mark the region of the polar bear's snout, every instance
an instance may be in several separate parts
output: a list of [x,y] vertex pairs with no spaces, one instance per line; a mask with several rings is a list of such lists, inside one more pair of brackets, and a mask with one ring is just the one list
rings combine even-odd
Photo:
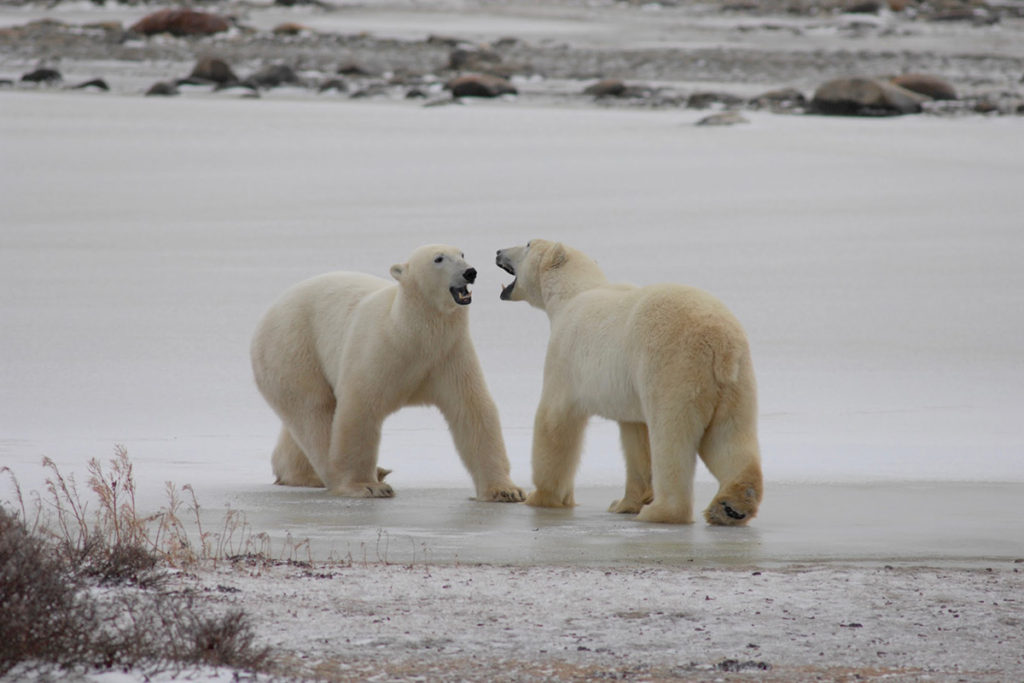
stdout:
[[467,305],[471,303],[472,297],[467,285],[475,282],[477,272],[475,268],[470,267],[454,278],[449,290],[455,302],[460,305]]
[[[516,275],[514,264],[510,257],[507,253],[508,249],[502,249],[497,251],[496,261],[496,265],[512,275]],[[501,290],[500,299],[505,300],[509,300],[516,283],[514,279],[513,282],[507,285],[503,285]]]

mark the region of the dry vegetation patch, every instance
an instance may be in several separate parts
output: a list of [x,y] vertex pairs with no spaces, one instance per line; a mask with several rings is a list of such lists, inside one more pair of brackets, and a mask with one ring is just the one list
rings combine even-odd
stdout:
[[[0,505],[0,654],[0,675],[45,670],[137,669],[145,673],[182,670],[202,666],[225,666],[244,671],[270,671],[272,662],[269,648],[257,646],[254,631],[246,612],[235,609],[215,613],[191,591],[168,588],[166,580],[176,569],[215,557],[214,553],[225,548],[214,535],[201,532],[199,548],[193,546],[177,513],[183,508],[176,491],[169,484],[170,505],[156,515],[141,518],[135,510],[135,484],[126,450],[119,448],[107,471],[95,459],[89,465],[89,485],[100,505],[91,515],[72,478],[65,478],[52,461],[43,460],[50,472],[45,496],[34,495],[34,504],[27,506],[15,479],[16,505]],[[198,519],[198,505],[193,498],[191,509]]]

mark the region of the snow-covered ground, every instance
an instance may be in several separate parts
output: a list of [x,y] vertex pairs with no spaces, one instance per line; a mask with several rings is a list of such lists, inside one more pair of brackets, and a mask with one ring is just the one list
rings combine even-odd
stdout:
[[[543,313],[497,299],[505,274],[492,265],[494,250],[539,236],[563,240],[594,255],[613,279],[645,283],[671,280],[700,286],[720,296],[747,326],[760,385],[762,444],[767,481],[765,514],[728,542],[794,541],[809,533],[828,541],[820,525],[769,513],[774,490],[828,504],[828,485],[838,483],[854,502],[832,516],[845,529],[886,518],[874,501],[900,501],[898,490],[940,481],[919,499],[918,520],[935,510],[935,539],[961,482],[971,482],[979,511],[989,509],[984,487],[991,483],[1000,503],[973,518],[977,535],[988,535],[992,516],[1018,531],[1020,514],[1012,502],[1024,483],[1024,274],[1022,118],[852,120],[751,114],[752,124],[720,130],[695,126],[700,112],[535,108],[511,101],[423,109],[413,104],[322,101],[273,96],[252,102],[192,94],[171,101],[87,94],[0,92],[0,463],[13,469],[25,490],[41,489],[43,454],[84,479],[85,463],[124,443],[135,463],[140,509],[153,511],[164,504],[164,481],[193,484],[202,505],[261,513],[261,503],[333,506],[321,493],[270,488],[269,454],[279,425],[252,385],[247,354],[249,335],[266,305],[289,283],[334,268],[383,274],[422,242],[459,244],[480,272],[471,311],[474,339],[501,416],[516,481],[528,487],[530,428],[539,391],[547,325]],[[968,560],[998,549],[994,576],[980,570],[884,570],[884,552],[844,555],[844,564],[867,558],[867,570],[816,564],[814,570],[695,570],[677,557],[661,568],[619,557],[613,569],[554,569],[547,560],[522,570],[419,564],[411,571],[379,564],[372,545],[369,565],[335,571],[321,584],[307,577],[291,617],[284,597],[294,577],[244,586],[267,639],[291,646],[317,628],[326,642],[307,657],[364,663],[401,661],[456,662],[546,661],[539,652],[574,651],[567,665],[605,667],[642,665],[708,679],[720,672],[694,669],[730,657],[770,662],[795,675],[817,665],[903,672],[1009,681],[1021,672],[1020,537],[996,538]],[[389,527],[388,515],[404,494],[463,504],[471,491],[439,414],[416,408],[388,419],[380,455],[400,498],[372,502],[367,527],[394,537],[445,531],[445,514]],[[589,490],[622,483],[615,425],[594,420],[577,483]],[[710,532],[645,527],[608,514],[612,535],[714,543]],[[513,506],[488,508],[487,518],[506,515],[542,530],[545,519]],[[280,541],[291,529],[262,514],[260,529]],[[578,512],[594,530],[604,497]],[[425,616],[451,605],[452,617],[439,625]],[[561,536],[567,554],[589,537]],[[892,555],[915,541],[897,532]],[[467,548],[492,530],[460,535]],[[363,541],[335,538],[339,554]],[[306,620],[305,636],[283,632]],[[199,578],[229,587],[232,577]],[[958,526],[957,543],[973,532]]]

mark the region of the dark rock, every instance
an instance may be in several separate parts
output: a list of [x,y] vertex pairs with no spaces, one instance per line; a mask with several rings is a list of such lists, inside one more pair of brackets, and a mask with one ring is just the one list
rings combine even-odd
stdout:
[[772,111],[789,111],[806,108],[807,100],[802,92],[794,88],[784,88],[763,93],[751,99],[749,105],[754,108],[761,109],[768,109]]
[[323,82],[319,87],[317,91],[321,93],[333,90],[340,93],[348,92],[348,86],[344,80],[335,78]]
[[585,88],[583,94],[599,98],[604,97],[621,97],[627,94],[627,86],[622,80],[616,79],[603,79]]
[[864,78],[844,78],[830,81],[822,85],[815,91],[811,104],[812,110],[817,113],[833,115],[866,116],[879,116],[917,113],[922,110],[922,104],[931,98],[911,91],[886,81]]
[[224,60],[213,57],[204,57],[197,61],[189,77],[219,84],[235,82],[239,80],[237,76],[230,67]]
[[890,79],[895,85],[931,98],[935,100],[957,100],[957,95],[955,89],[949,82],[939,77],[923,74],[905,74]]
[[736,673],[751,671],[767,671],[773,668],[768,662],[748,660],[749,661],[742,661],[735,659],[726,659],[717,663],[715,666],[716,671]]
[[427,93],[422,90],[418,88],[412,88],[406,92],[405,99],[427,99]]
[[452,93],[453,97],[473,97],[492,98],[507,94],[518,94],[517,89],[507,80],[496,76],[484,74],[472,74],[458,77],[449,82],[446,86]]
[[57,70],[48,68],[40,68],[22,75],[21,82],[44,83],[50,84],[62,81],[62,75]]
[[699,120],[695,125],[702,126],[727,126],[750,123],[748,119],[738,112],[734,111],[727,111],[710,115]]
[[294,22],[285,22],[280,24],[279,24],[272,29],[272,34],[280,36],[297,36],[305,32],[310,32],[309,28],[301,24]]
[[449,68],[456,71],[469,70],[473,71],[486,70],[492,65],[500,63],[503,57],[486,45],[469,47],[458,47],[449,54]]
[[697,92],[690,95],[687,100],[687,107],[695,109],[705,109],[717,104],[729,107],[736,107],[745,101],[740,97],[728,93],[710,92]]
[[245,82],[253,87],[266,89],[280,86],[286,84],[300,84],[300,80],[295,72],[290,66],[283,64],[276,64],[265,67],[247,78]]
[[14,85],[14,81],[12,79],[4,78],[0,78],[0,87],[9,87]]
[[336,73],[344,75],[357,76],[368,76],[372,75],[370,71],[365,68],[361,65],[351,60],[350,60],[343,63],[337,68]]
[[102,78],[95,78],[72,86],[72,89],[78,90],[83,89],[94,88],[103,91],[109,91],[110,89],[108,84]]
[[208,35],[228,30],[231,26],[226,18],[214,14],[187,9],[164,9],[152,13],[144,17],[132,26],[131,30],[144,35],[152,35],[162,33],[169,33],[176,36],[185,36]]
[[156,83],[149,88],[145,94],[145,96],[174,96],[180,94],[176,84],[161,81]]
[[462,41],[455,37],[432,34],[427,37],[426,43],[429,45],[434,45],[453,48],[459,45]]
[[882,8],[882,4],[876,0],[865,0],[853,2],[843,9],[846,13],[862,14],[878,14]]

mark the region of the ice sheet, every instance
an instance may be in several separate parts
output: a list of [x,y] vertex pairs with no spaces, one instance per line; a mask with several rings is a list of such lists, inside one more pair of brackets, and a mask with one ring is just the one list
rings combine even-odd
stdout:
[[[539,390],[547,324],[542,312],[497,300],[505,274],[491,265],[495,249],[542,236],[564,240],[593,254],[613,279],[645,283],[671,280],[703,287],[720,296],[747,326],[760,383],[762,448],[768,481],[1024,480],[1022,410],[1024,314],[1021,236],[1021,119],[918,119],[860,120],[752,115],[753,124],[721,131],[694,127],[699,112],[558,110],[505,102],[426,109],[407,103],[239,101],[193,96],[170,100],[0,92],[0,206],[0,457],[29,486],[40,483],[40,455],[81,472],[88,457],[105,458],[122,442],[134,458],[149,501],[160,500],[166,478],[206,489],[214,506],[235,486],[267,484],[277,421],[253,388],[247,357],[249,336],[261,312],[283,287],[331,268],[383,274],[422,242],[457,243],[480,272],[471,314],[474,339],[501,413],[515,480],[528,486],[530,429]],[[414,408],[386,421],[380,463],[395,470],[396,487],[465,487],[469,485],[438,413]],[[596,419],[590,429],[578,484],[618,486],[623,477],[615,425]]]

